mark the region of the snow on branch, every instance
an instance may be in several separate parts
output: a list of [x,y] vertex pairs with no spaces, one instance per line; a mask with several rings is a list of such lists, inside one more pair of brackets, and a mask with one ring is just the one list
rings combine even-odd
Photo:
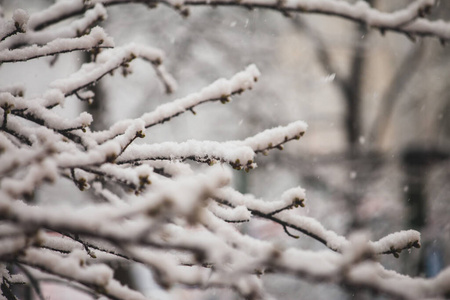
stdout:
[[232,142],[221,143],[210,141],[200,141],[191,140],[181,143],[167,142],[151,145],[132,145],[125,151],[117,161],[119,164],[136,162],[148,160],[184,160],[188,159],[200,162],[211,164],[218,162],[225,162],[237,167],[242,167],[241,161],[247,167],[253,167],[254,153],[250,147],[246,146],[238,146]]
[[250,90],[261,74],[255,65],[250,65],[245,70],[238,73],[229,79],[218,79],[210,85],[204,88],[199,92],[191,94],[183,98],[158,106],[154,111],[143,114],[140,118],[133,120],[123,120],[118,122],[111,126],[109,130],[91,133],[93,137],[97,142],[102,143],[118,135],[123,134],[128,127],[134,122],[144,121],[146,128],[161,124],[187,111],[194,111],[195,106],[208,102],[218,101],[225,103],[231,101],[230,96],[241,93],[246,90]]
[[83,0],[64,0],[58,2],[39,12],[33,14],[30,19],[29,27],[36,31],[41,31],[52,25],[83,13],[97,6],[108,6],[120,4],[141,3],[151,8],[155,6],[156,1],[142,0],[91,0],[87,1]]
[[[154,224],[153,218],[158,219],[158,212],[163,219],[181,216],[191,223],[196,222],[197,214],[208,194],[213,190],[221,187],[229,182],[229,174],[218,167],[205,174],[196,175],[195,177],[189,176],[173,181],[167,181],[156,184],[160,188],[153,193],[147,193],[140,199],[129,206],[111,207],[107,205],[93,205],[78,209],[67,207],[57,207],[51,210],[40,207],[33,207],[17,201],[13,201],[8,195],[4,194],[0,203],[0,214],[3,220],[7,220],[27,226],[34,226],[34,228],[44,228],[58,232],[66,232],[93,237],[118,245],[127,244],[146,245],[151,247],[195,251],[198,247],[174,241],[168,244],[149,234],[153,231],[148,231],[148,226]],[[152,217],[146,221],[140,217],[147,214]],[[39,236],[35,243],[39,244]]]
[[18,33],[25,32],[27,29],[27,25],[29,17],[29,16],[26,11],[25,11],[21,9],[17,9],[13,14],[12,18],[13,19],[2,23],[0,27],[0,42]]
[[307,124],[302,121],[298,121],[289,124],[286,126],[281,126],[264,131],[252,137],[250,137],[241,142],[242,144],[250,147],[257,153],[263,153],[266,155],[268,150],[276,148],[283,151],[283,144],[289,141],[294,139],[299,140],[304,134],[307,129]]
[[442,21],[431,21],[423,18],[433,7],[435,0],[417,0],[412,2],[405,8],[392,12],[383,12],[371,7],[364,1],[358,1],[352,4],[343,1],[323,0],[312,1],[308,0],[215,0],[211,1],[201,0],[157,0],[153,1],[143,0],[103,0],[89,1],[77,0],[75,1],[60,1],[42,12],[36,13],[30,17],[29,26],[34,31],[38,31],[68,18],[81,14],[94,8],[128,3],[141,3],[152,8],[158,3],[166,4],[178,10],[184,15],[189,15],[186,6],[240,6],[250,8],[260,8],[276,10],[288,15],[292,13],[306,13],[330,15],[360,23],[378,29],[382,32],[391,31],[403,33],[411,37],[416,36],[433,36],[445,41],[450,39],[450,24]]
[[57,162],[60,167],[68,168],[97,165],[101,165],[108,162],[114,162],[117,157],[125,150],[136,137],[141,136],[144,129],[143,122],[137,122],[130,126],[124,134],[113,139],[101,145],[91,147],[88,151],[79,151],[75,148],[74,151],[66,151],[59,154],[57,158]]
[[113,272],[108,266],[98,264],[90,266],[83,266],[83,261],[78,258],[76,250],[68,256],[63,257],[51,251],[44,249],[29,248],[25,251],[25,255],[18,260],[18,262],[40,270],[46,273],[53,274],[66,279],[77,282],[104,295],[113,299],[123,299],[126,297],[132,297],[132,299],[147,299],[142,294],[132,290],[127,287],[122,285],[112,278]]
[[[39,30],[46,26],[50,24],[49,20],[54,19],[61,21],[69,18],[75,15],[73,12],[75,11],[80,12],[85,12],[85,1],[78,0],[76,1],[59,1],[53,5],[39,12],[37,12],[32,15],[28,26],[34,30]],[[57,23],[55,21],[51,23]]]
[[208,2],[201,0],[189,0],[181,1],[176,0],[168,2],[175,6],[176,5],[240,5],[252,8],[268,8],[278,10],[284,12],[291,12],[314,13],[332,15],[369,25],[372,27],[383,27],[392,28],[399,27],[410,22],[422,15],[429,10],[434,3],[434,0],[418,0],[411,3],[407,8],[391,13],[385,13],[372,8],[364,1],[358,1],[353,4],[342,1],[320,0],[311,1],[309,0],[288,0],[284,1],[266,0],[243,0],[239,1],[229,0],[215,0]]
[[[227,164],[238,170],[256,168],[257,154],[283,148],[284,143],[300,139],[307,130],[307,123],[300,121],[266,130],[240,141],[215,142],[190,140],[181,143],[167,142],[135,145],[135,140],[145,137],[145,130],[168,121],[207,102],[229,103],[232,96],[252,89],[261,74],[253,64],[228,79],[221,78],[197,92],[162,105],[138,118],[121,120],[105,131],[91,132],[92,116],[85,111],[68,119],[59,114],[67,98],[75,96],[85,100],[95,96],[88,89],[104,76],[122,68],[124,75],[128,74],[129,63],[137,58],[150,62],[169,93],[176,88],[176,83],[163,66],[164,52],[158,49],[134,44],[115,47],[112,40],[97,23],[106,18],[106,6],[128,3],[142,3],[151,7],[160,2],[186,13],[185,6],[206,5],[227,5],[273,9],[286,13],[294,12],[315,13],[338,16],[384,30],[392,30],[415,35],[431,35],[446,39],[449,31],[446,23],[422,19],[434,1],[416,0],[402,10],[392,13],[382,13],[360,2],[289,0],[210,0],[149,1],[145,0],[62,0],[29,17],[24,10],[16,10],[12,20],[1,20],[0,63],[27,63],[30,59],[73,51],[93,51],[94,59],[66,78],[55,80],[42,95],[27,99],[24,94],[26,87],[16,84],[0,88],[0,276],[2,296],[14,299],[15,284],[29,284],[42,299],[39,285],[47,280],[74,287],[95,296],[102,295],[112,299],[146,299],[141,293],[122,285],[113,278],[114,271],[107,263],[140,263],[150,268],[157,284],[164,289],[194,288],[199,289],[220,288],[233,290],[245,299],[268,299],[263,279],[267,273],[276,273],[317,282],[339,283],[345,288],[362,288],[406,299],[443,296],[449,293],[450,270],[446,269],[434,279],[409,278],[387,270],[375,261],[378,255],[389,254],[398,257],[402,250],[420,247],[420,233],[411,229],[390,234],[376,241],[370,241],[365,235],[345,237],[323,226],[319,220],[297,214],[297,210],[307,206],[305,190],[300,187],[289,189],[273,202],[242,194],[230,187],[231,173]],[[297,231],[325,245],[328,249],[316,252],[280,245],[246,235],[236,228],[236,223],[251,222],[257,217],[280,225],[289,237],[298,238]],[[45,186],[63,189],[63,183],[73,184],[75,188],[54,203],[46,204],[47,193]],[[184,160],[215,165],[203,169]],[[19,274],[12,274],[10,266],[17,267]],[[82,197],[84,205],[77,202]]]
[[393,233],[383,238],[376,242],[371,243],[371,246],[376,253],[381,253],[385,254],[392,253],[395,257],[399,257],[399,253],[404,249],[409,249],[413,247],[418,248],[421,246],[420,241],[420,233],[414,230],[408,230],[406,231],[402,231],[395,233]]
[[78,38],[67,38],[57,39],[50,42],[43,46],[39,46],[35,45],[24,48],[9,50],[7,49],[0,52],[0,64],[13,62],[24,61],[44,56],[48,56],[58,54],[75,51],[85,50],[86,51],[95,48],[109,48],[113,46],[112,38],[107,37],[103,29],[99,27],[95,27],[88,34]]
[[298,140],[304,133],[307,127],[306,123],[302,121],[298,121],[285,126],[280,126],[276,128],[270,129],[248,138],[243,141],[231,141],[222,143],[210,141],[199,141],[191,140],[181,143],[169,142],[165,142],[157,144],[139,145],[133,145],[127,148],[116,162],[120,164],[141,162],[147,160],[179,160],[183,161],[187,159],[212,165],[218,162],[224,162],[229,164],[235,169],[239,170],[244,169],[247,171],[256,167],[254,162],[256,153],[260,152],[265,153],[269,150],[274,148],[283,149],[283,144],[294,139]]
[[435,37],[439,38],[442,44],[445,44],[450,38],[450,23],[446,22],[442,20],[431,21],[427,19],[422,19],[418,19],[411,23],[397,30],[406,34],[411,38],[414,39],[415,36],[428,36]]
[[157,71],[157,73],[166,87],[167,93],[175,89],[175,81],[165,70],[161,65],[164,55],[162,51],[158,49],[135,44],[128,44],[128,45],[111,49],[107,49],[98,54],[96,61],[92,63],[84,64],[79,71],[64,79],[59,79],[49,84],[53,88],[58,89],[66,96],[72,95],[76,92],[96,83],[99,79],[108,74],[121,67],[127,68],[130,62],[137,58],[142,58],[152,63]]
[[0,186],[1,189],[14,197],[31,196],[37,187],[44,181],[51,182],[55,181],[58,176],[57,167],[51,159],[43,159],[42,161],[32,165],[28,170],[27,174],[20,178],[14,178],[8,177],[2,180]]
[[392,271],[387,271],[379,264],[372,262],[365,262],[367,263],[362,263],[348,272],[348,281],[352,282],[357,286],[362,286],[371,287],[372,290],[377,291],[382,291],[397,298],[406,299],[428,299],[439,298],[443,295],[447,295],[450,291],[448,284],[450,277],[450,268],[446,268],[439,274],[436,277],[427,279],[421,278],[412,278],[408,276],[401,275]]
[[[415,294],[411,293],[379,283],[387,281],[392,278],[407,278],[395,272],[386,270],[374,261],[372,243],[366,240],[363,234],[348,240],[342,250],[342,254],[326,251],[307,251],[294,248],[280,249],[269,243],[246,236],[241,235],[231,228],[226,228],[224,222],[210,213],[202,214],[205,226],[209,231],[216,234],[225,244],[220,249],[230,247],[246,253],[247,257],[242,265],[239,259],[231,259],[232,262],[236,262],[233,269],[233,279],[229,278],[224,274],[220,274],[229,280],[243,277],[252,271],[258,274],[263,274],[267,271],[286,274],[301,278],[307,278],[311,281],[324,282],[338,282],[349,288],[363,288],[388,294],[396,297],[400,296],[406,299],[415,299],[415,295],[442,294],[443,290],[439,290],[436,294],[432,293],[423,285]],[[357,274],[366,267],[366,272],[360,279],[352,274]],[[441,280],[429,280],[428,284],[432,286]],[[255,293],[265,293],[260,289],[255,289]],[[220,258],[220,253],[214,257]]]
[[330,15],[367,25],[372,28],[378,29],[382,33],[389,31],[402,33],[411,38],[418,36],[428,36],[435,37],[444,42],[450,39],[450,23],[441,20],[433,21],[424,18],[430,11],[435,3],[435,0],[417,0],[410,3],[406,8],[392,12],[382,12],[372,7],[365,1],[358,1],[355,3],[349,3],[344,1],[322,0],[315,1],[307,0],[217,0],[169,0],[167,3],[184,14],[188,14],[185,7],[190,6],[240,6],[252,9],[257,8],[270,9],[279,11],[288,16],[292,13],[308,13],[315,14]]
[[[0,49],[9,49],[11,50],[19,47],[35,45],[44,45],[56,39],[66,39],[79,37],[89,32],[90,29],[93,28],[96,22],[106,19],[107,13],[103,5],[98,4],[88,9],[87,9],[81,17],[61,26],[59,26],[51,30],[39,31],[35,31],[32,27],[28,26],[27,31],[15,35],[5,40],[0,42]],[[30,16],[30,21],[32,24],[33,20],[39,12],[38,12]]]
[[430,299],[448,293],[449,287],[443,282],[448,282],[450,272],[448,268],[444,270],[437,276],[429,279],[413,278],[399,274],[393,271],[387,270],[377,262],[363,259],[362,262],[355,261],[349,264],[341,256],[326,252],[303,252],[292,248],[282,252],[278,252],[273,255],[271,261],[271,268],[300,278],[306,277],[311,281],[339,283],[351,290],[363,288],[378,293],[382,293],[395,298],[404,299]]
[[0,87],[0,93],[9,93],[14,96],[17,97],[21,97],[23,96],[25,92],[25,88],[23,84],[15,84],[8,86],[4,86]]
[[48,110],[36,101],[27,101],[20,97],[15,97],[8,93],[0,93],[0,107],[9,107],[12,114],[17,115],[37,123],[42,124],[49,128],[57,130],[69,131],[71,130],[84,128],[90,125],[92,118],[88,113],[84,112],[80,114],[77,118],[71,120],[63,118],[50,110]]
[[[218,202],[232,208],[245,207],[252,215],[272,221],[281,225],[290,236],[297,237],[287,232],[286,228],[290,228],[309,236],[333,250],[342,253],[349,243],[345,237],[337,235],[335,232],[325,229],[320,222],[312,218],[293,214],[289,210],[299,206],[304,207],[306,198],[304,190],[300,188],[296,188],[288,190],[282,195],[281,200],[269,202],[254,198],[252,195],[244,195],[230,188],[225,188],[216,192],[213,197]],[[413,230],[409,230],[391,234],[376,242],[370,242],[369,247],[374,254],[393,254],[397,257],[400,252],[404,249],[409,249],[413,247],[420,248],[420,233]]]
[[40,30],[52,24],[54,24],[66,18],[78,15],[91,8],[96,4],[100,4],[107,6],[121,4],[129,2],[140,3],[153,7],[158,3],[165,4],[175,8],[185,15],[189,14],[183,6],[213,5],[214,6],[241,6],[251,8],[261,8],[277,10],[285,14],[293,12],[331,15],[358,22],[383,31],[388,30],[396,31],[411,34],[429,35],[444,39],[448,39],[449,24],[445,26],[447,29],[445,33],[440,30],[435,30],[427,31],[423,30],[423,25],[415,25],[422,28],[418,31],[417,28],[409,28],[404,26],[424,16],[431,8],[435,2],[434,0],[417,0],[411,3],[405,8],[391,13],[379,11],[371,7],[364,1],[359,1],[353,4],[343,1],[321,0],[309,1],[311,0],[236,0],[215,0],[211,1],[199,0],[162,0],[158,1],[136,0],[98,0],[85,2],[81,0],[75,1],[60,1],[47,9],[37,14],[32,15],[29,26],[36,30]]

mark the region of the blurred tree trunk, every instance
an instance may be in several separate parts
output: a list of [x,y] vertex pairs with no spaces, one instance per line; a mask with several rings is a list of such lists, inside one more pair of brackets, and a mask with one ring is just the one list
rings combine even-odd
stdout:
[[366,26],[359,25],[356,33],[354,53],[349,76],[343,89],[346,107],[345,124],[345,129],[349,151],[351,156],[357,156],[360,151],[360,145],[359,140],[361,136],[362,128],[362,124],[361,120],[362,114],[362,92],[365,64],[366,53],[365,42],[366,38],[364,37],[368,34]]
[[[107,124],[106,115],[105,113],[107,108],[105,98],[106,96],[103,87],[103,85],[100,80],[99,82],[89,88],[94,94],[92,101],[86,101],[85,104],[87,112],[91,114],[93,118],[93,122],[90,127],[92,131],[102,130],[106,129]],[[89,52],[85,52],[83,61],[88,63],[93,61],[93,54]]]
[[[407,208],[407,224],[409,228],[419,231],[423,231],[427,224],[427,220],[428,214],[426,186],[427,186],[427,177],[430,170],[436,163],[441,163],[445,160],[449,160],[450,154],[444,149],[421,145],[407,147],[403,153],[402,157],[405,182],[405,204]],[[427,270],[430,269],[430,257],[438,254],[431,248],[427,240],[424,240],[419,262],[415,265],[409,264],[407,272],[411,275],[415,276],[421,274],[428,274]],[[433,269],[439,268],[439,266],[433,266]]]
[[368,34],[366,26],[359,25],[356,33],[354,51],[349,75],[342,89],[345,103],[345,112],[344,127],[347,140],[348,158],[350,159],[349,170],[349,186],[351,191],[348,195],[348,207],[351,212],[352,218],[349,229],[349,232],[361,229],[364,225],[358,214],[358,210],[364,190],[365,183],[361,175],[364,167],[358,162],[358,158],[362,155],[360,139],[362,135],[362,113],[363,81],[366,63],[366,57],[367,53],[366,46],[367,34]]

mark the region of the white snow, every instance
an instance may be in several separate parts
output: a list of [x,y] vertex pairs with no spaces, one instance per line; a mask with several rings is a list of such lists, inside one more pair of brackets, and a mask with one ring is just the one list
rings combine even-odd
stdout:
[[[229,186],[232,172],[224,163],[206,167],[185,163],[187,159],[213,165],[217,162],[226,163],[238,169],[250,169],[256,167],[257,154],[275,148],[281,149],[285,143],[301,137],[307,130],[307,123],[300,121],[266,130],[246,139],[223,142],[190,140],[183,142],[133,143],[146,129],[165,122],[206,102],[229,102],[233,95],[252,89],[261,74],[255,65],[250,65],[230,78],[221,78],[199,91],[160,106],[138,118],[119,121],[105,131],[91,132],[92,116],[85,112],[70,118],[61,116],[60,111],[69,96],[74,94],[87,100],[95,96],[87,88],[117,68],[126,67],[133,59],[140,58],[150,63],[168,92],[176,90],[176,82],[162,63],[166,57],[161,49],[131,43],[116,48],[113,41],[102,28],[92,25],[107,17],[105,6],[116,4],[113,0],[60,0],[46,9],[29,15],[23,10],[15,10],[11,20],[0,20],[0,63],[23,61],[73,51],[86,51],[98,47],[102,48],[95,61],[85,64],[76,72],[65,78],[54,80],[42,95],[31,98],[24,97],[25,88],[18,85],[0,88],[0,154],[0,256],[5,262],[11,257],[35,274],[38,270],[53,276],[81,284],[107,297],[117,299],[146,299],[143,295],[114,281],[112,268],[102,262],[134,261],[151,268],[155,277],[163,287],[190,286],[204,288],[232,288],[244,297],[252,296],[269,299],[259,275],[269,270],[279,273],[375,289],[404,298],[422,298],[446,295],[449,291],[450,269],[446,269],[434,279],[414,279],[395,273],[368,259],[380,254],[397,254],[403,250],[420,246],[420,232],[409,230],[390,234],[377,241],[370,241],[367,234],[357,234],[347,238],[326,227],[318,220],[298,213],[306,203],[305,190],[300,187],[289,188],[277,199],[269,201],[240,193]],[[231,4],[336,15],[382,29],[396,29],[413,34],[430,34],[450,39],[450,24],[440,21],[429,21],[420,17],[421,11],[434,3],[430,0],[413,1],[404,9],[391,13],[380,12],[363,1],[354,3],[326,0],[250,0],[218,2],[214,0],[169,0],[168,5]],[[271,220],[286,230],[307,235],[329,247],[326,251],[307,251],[257,239],[241,233],[235,222],[251,222],[256,217]],[[25,202],[34,193],[42,191],[44,184],[58,184],[72,181],[78,187],[92,190],[80,196],[83,201],[100,200],[88,204],[66,203],[67,193],[61,201],[50,206],[37,202]],[[3,261],[0,265],[0,278],[26,281],[25,277],[11,276]],[[323,79],[328,82],[335,79],[334,73]],[[349,176],[353,179],[358,175],[352,171]]]
[[14,11],[11,21],[2,22],[2,20],[0,20],[2,23],[0,27],[0,39],[2,40],[13,33],[17,31],[18,32],[26,32],[27,28],[27,25],[29,17],[28,13],[24,10],[22,9],[18,9]]
[[399,249],[410,248],[412,244],[420,245],[420,233],[414,230],[407,230],[405,231],[401,231],[390,234],[384,237],[376,242],[372,242],[371,245],[375,253],[381,253],[386,252],[392,249]]
[[50,84],[51,88],[56,88],[66,95],[69,95],[77,91],[94,83],[102,77],[125,63],[132,61],[135,57],[141,57],[152,62],[157,61],[162,61],[164,55],[162,51],[158,49],[135,44],[129,44],[129,45],[112,49],[106,49],[97,56],[96,62],[85,64],[82,67],[79,71],[64,79],[58,79]]
[[[51,30],[34,31],[34,26],[38,24],[38,19],[43,12],[38,12],[31,15],[27,31],[23,33],[15,35],[7,39],[0,43],[0,49],[9,49],[13,48],[17,45],[25,44],[30,45],[36,44],[37,45],[43,45],[59,38],[76,38],[85,33],[89,32],[90,27],[98,20],[107,18],[106,9],[100,4],[98,4],[87,10],[82,17],[62,26],[57,27]],[[78,0],[71,3],[73,4],[81,1]],[[66,1],[69,5],[71,1]],[[44,20],[42,18],[39,22]]]
[[0,63],[23,61],[43,56],[80,50],[88,50],[98,46],[107,47],[111,47],[114,45],[112,39],[107,36],[103,29],[99,27],[94,27],[89,34],[76,38],[64,38],[56,39],[43,46],[34,45],[24,48],[9,50],[8,49],[0,51]]
[[[150,127],[183,113],[192,108],[203,103],[213,100],[220,100],[223,96],[227,97],[234,93],[240,92],[251,88],[260,74],[256,66],[250,65],[245,70],[238,73],[229,79],[220,79],[208,86],[202,89],[200,92],[191,94],[185,97],[159,106],[153,111],[142,115],[139,119],[142,119],[145,123],[146,128]],[[117,135],[123,134],[124,130],[134,122],[134,120],[123,120],[116,123],[107,131],[97,132],[93,133],[93,137],[100,143],[101,143]]]
[[212,160],[217,161],[222,161],[234,163],[238,160],[244,163],[254,160],[254,152],[250,147],[244,146],[238,146],[231,142],[222,143],[210,141],[201,141],[189,140],[182,143],[166,142],[155,144],[132,145],[127,148],[118,160],[118,162],[125,162],[147,160],[160,160],[164,159],[175,160],[183,160],[189,158],[193,160],[205,162]]
[[21,32],[25,32],[27,29],[27,23],[29,19],[29,15],[28,14],[25,10],[21,9],[18,9],[14,11],[12,18],[15,23],[15,25]]
[[251,147],[255,151],[261,151],[270,148],[275,147],[282,144],[288,140],[293,139],[298,139],[304,134],[308,127],[306,123],[302,121],[297,121],[284,126],[280,126],[270,129],[264,131],[254,136],[248,138],[241,142],[244,145]]
[[208,206],[208,209],[212,212],[218,217],[226,221],[242,222],[249,221],[250,221],[251,217],[251,212],[243,205],[241,205],[231,208],[220,205],[215,202],[211,202]]
[[29,28],[35,29],[38,25],[45,24],[49,20],[54,19],[58,19],[60,16],[83,10],[84,4],[82,0],[64,0],[62,1],[58,1],[53,5],[39,12],[33,13],[29,21]]
[[113,274],[112,270],[108,266],[99,264],[88,266],[80,266],[80,259],[75,255],[63,257],[49,250],[43,249],[30,248],[25,251],[25,254],[22,259],[26,262],[34,266],[42,266],[49,269],[56,274],[66,278],[72,279],[84,283],[92,284],[100,287],[104,287],[108,285],[112,278]]
[[304,189],[300,187],[295,187],[297,188],[292,188],[284,192],[281,197],[282,201],[286,202],[287,203],[291,203],[297,200],[301,200],[303,202],[306,198],[305,189]]

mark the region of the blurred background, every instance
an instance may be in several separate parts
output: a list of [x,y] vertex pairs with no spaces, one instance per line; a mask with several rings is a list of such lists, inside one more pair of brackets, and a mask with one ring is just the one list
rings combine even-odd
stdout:
[[[108,19],[101,24],[118,46],[133,42],[161,48],[166,54],[166,67],[178,82],[179,89],[167,96],[149,64],[136,60],[131,65],[133,72],[124,79],[119,73],[106,77],[95,87],[96,103],[86,108],[77,100],[67,101],[61,113],[71,117],[85,108],[94,115],[94,128],[103,129],[120,119],[138,117],[162,104],[199,90],[220,77],[230,77],[254,62],[263,74],[254,89],[234,98],[230,104],[210,103],[197,108],[197,116],[188,113],[148,130],[145,142],[184,141],[189,139],[221,141],[243,139],[265,129],[302,119],[310,125],[302,140],[290,142],[283,151],[274,150],[257,158],[258,168],[248,173],[235,171],[234,184],[238,190],[269,200],[278,198],[285,189],[300,185],[307,190],[307,207],[294,212],[316,218],[327,228],[347,236],[356,231],[366,231],[373,241],[402,229],[416,229],[422,233],[422,248],[401,254],[399,260],[391,256],[379,257],[387,268],[411,275],[432,277],[450,263],[450,160],[450,50],[436,38],[416,38],[388,32],[383,35],[378,31],[334,17],[293,13],[289,18],[276,11],[225,7],[192,7],[188,18],[162,5],[153,10],[138,4],[108,7]],[[76,71],[89,58],[83,54],[63,54],[51,65],[51,57],[24,63],[0,66],[0,87],[20,82],[27,87],[26,97],[36,96],[44,92],[51,81]],[[350,292],[332,284],[317,284],[281,276],[267,275],[265,279],[269,290],[277,299],[385,299],[365,292]],[[239,229],[255,237],[276,241],[280,247],[299,247],[305,249],[325,249],[321,244],[305,236],[295,239],[286,235],[281,226],[256,219],[248,224],[238,225]],[[166,299],[231,299],[236,295],[224,291],[194,292],[164,292],[151,283],[151,275],[138,268],[132,268],[133,281],[144,293]],[[2,0],[0,4],[7,19],[16,8],[26,8],[30,14],[50,5],[53,1]],[[410,1],[371,0],[369,4],[383,11],[392,11],[405,7]],[[428,18],[450,20],[450,2],[440,0]],[[62,193],[54,190],[51,195],[57,199]]]

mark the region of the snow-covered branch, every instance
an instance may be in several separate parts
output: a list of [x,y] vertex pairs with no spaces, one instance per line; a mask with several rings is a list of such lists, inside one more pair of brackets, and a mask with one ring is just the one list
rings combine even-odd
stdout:
[[[259,153],[267,154],[301,138],[308,128],[303,120],[268,129],[245,139],[222,142],[189,139],[184,142],[136,143],[152,126],[161,125],[208,102],[230,103],[232,97],[252,89],[262,74],[253,63],[230,78],[220,78],[199,91],[159,106],[135,119],[122,119],[103,131],[93,131],[90,127],[94,117],[84,111],[65,118],[64,103],[77,97],[90,103],[95,95],[90,88],[105,76],[121,69],[124,76],[129,74],[130,63],[138,57],[152,64],[167,93],[176,89],[176,82],[162,64],[165,56],[161,49],[131,43],[116,47],[112,39],[100,25],[107,16],[107,6],[139,2],[153,8],[159,2],[185,13],[188,6],[235,6],[271,9],[286,13],[312,13],[336,16],[386,31],[390,30],[412,35],[431,35],[445,40],[450,38],[450,25],[441,21],[430,21],[423,18],[435,1],[419,0],[394,13],[383,13],[362,2],[287,0],[150,0],[62,0],[41,11],[29,15],[20,9],[14,12],[11,20],[0,20],[0,63],[14,67],[16,63],[76,51],[90,51],[94,57],[69,76],[54,80],[40,96],[26,97],[26,86],[14,84],[0,88],[0,294],[14,300],[13,287],[17,284],[31,285],[42,299],[39,285],[49,280],[74,287],[95,296],[102,295],[112,299],[145,299],[144,295],[121,284],[113,278],[114,272],[109,263],[141,263],[151,270],[156,283],[163,289],[191,288],[202,290],[213,288],[230,289],[246,299],[270,299],[262,279],[266,274],[277,273],[315,282],[334,282],[347,288],[356,287],[407,299],[444,296],[449,293],[450,271],[446,270],[433,279],[409,278],[387,270],[376,261],[380,254],[390,254],[397,258],[403,249],[420,248],[420,233],[414,230],[394,232],[376,241],[370,241],[367,235],[345,237],[326,227],[319,220],[298,213],[307,203],[305,190],[300,187],[289,189],[277,200],[267,201],[237,191],[230,186],[232,169],[249,171],[257,166]],[[328,247],[321,251],[310,251],[294,246],[288,247],[247,235],[236,229],[242,221],[251,224],[258,218],[282,227],[288,236],[305,235]],[[62,190],[67,183],[76,187],[63,195],[56,203],[48,204],[46,186]],[[189,164],[186,159],[210,165]],[[19,275],[10,266],[17,266]]]
[[[173,7],[185,13],[183,6],[196,6],[200,5],[217,6],[240,6],[250,8],[261,8],[277,10],[286,14],[294,12],[330,15],[339,17],[364,24],[383,31],[388,30],[396,31],[411,34],[436,36],[443,39],[448,39],[449,35],[448,24],[436,24],[432,22],[430,27],[422,23],[424,22],[419,22],[411,28],[407,25],[424,16],[431,8],[434,4],[434,0],[417,0],[411,3],[405,8],[391,13],[379,11],[371,7],[364,1],[359,1],[353,4],[341,1],[320,0],[320,1],[299,0],[283,1],[275,0],[271,1],[247,0],[243,1],[227,0],[215,0],[211,1],[199,0],[166,0],[162,1],[134,0],[103,0],[89,1],[85,3],[81,0],[66,2],[61,1],[41,13],[32,15],[28,26],[36,30],[39,30],[65,19],[79,14],[99,3],[106,6],[128,3],[141,3],[153,7],[158,3],[162,3]],[[442,25],[448,29],[442,31]]]
[[187,159],[212,165],[218,162],[225,162],[229,164],[234,168],[238,170],[245,169],[247,171],[257,166],[254,162],[256,153],[265,153],[267,156],[267,151],[274,148],[283,149],[283,144],[294,139],[298,140],[304,133],[307,127],[306,123],[299,121],[285,126],[280,126],[276,128],[270,129],[248,138],[242,141],[231,141],[223,143],[208,141],[196,141],[192,140],[182,143],[167,142],[154,145],[134,145],[129,147],[116,162],[121,164],[141,162],[147,160],[179,160],[183,161]]
[[164,55],[161,50],[136,44],[129,44],[127,46],[104,50],[96,57],[96,61],[88,64],[84,64],[80,70],[69,77],[64,79],[59,79],[51,83],[51,87],[59,90],[66,96],[72,95],[78,91],[96,83],[99,79],[108,74],[121,67],[126,68],[130,62],[137,58],[141,58],[153,64],[164,84],[167,92],[173,91],[176,87],[174,79],[166,72],[165,68],[161,65]]
[[382,12],[372,7],[364,1],[358,1],[352,4],[342,1],[322,0],[318,1],[302,0],[271,0],[267,1],[255,0],[183,0],[103,0],[87,1],[78,0],[74,1],[61,1],[41,12],[31,15],[28,27],[38,31],[71,17],[79,15],[100,5],[105,7],[114,5],[132,3],[140,3],[152,8],[161,3],[179,10],[184,16],[189,14],[186,7],[193,6],[238,6],[252,9],[257,8],[269,9],[279,11],[286,15],[293,13],[304,13],[328,15],[334,16],[360,23],[379,30],[382,32],[391,31],[402,33],[411,37],[418,36],[433,36],[445,41],[450,39],[450,24],[442,21],[431,21],[424,18],[435,4],[435,0],[419,0],[413,1],[405,8],[392,12]]
[[27,24],[29,17],[27,13],[23,10],[22,9],[18,9],[13,13],[12,20],[2,22],[0,30],[0,42],[1,42],[9,37],[14,35],[18,33],[25,32],[27,29]]
[[[300,206],[304,207],[305,198],[306,198],[304,190],[300,188],[291,189],[287,191],[282,195],[281,200],[269,202],[254,198],[252,195],[244,195],[230,188],[222,189],[215,193],[213,197],[219,203],[235,209],[240,208],[239,212],[242,217],[249,214],[272,221],[279,224],[285,228],[293,229],[311,237],[334,251],[341,252],[348,244],[347,239],[330,230],[325,229],[320,222],[310,217],[296,215],[287,210]],[[404,249],[409,249],[413,247],[420,248],[420,234],[416,231],[410,230],[389,235],[382,239],[376,242],[370,242],[370,247],[374,254],[392,254],[397,255]],[[231,215],[237,210],[230,210]],[[228,220],[236,217],[227,216]],[[244,207],[245,210],[241,212]]]
[[26,31],[11,36],[7,39],[0,42],[0,49],[4,50],[7,49],[15,49],[19,47],[37,45],[45,45],[50,42],[57,39],[66,39],[79,37],[89,32],[90,29],[94,27],[97,22],[106,19],[107,13],[103,5],[99,4],[85,10],[83,16],[68,23],[50,30],[40,31],[36,31],[33,27],[29,25],[39,12],[31,15],[30,20],[27,24]]
[[301,0],[283,1],[264,1],[246,0],[242,1],[222,0],[208,2],[201,0],[186,0],[184,1],[168,1],[173,5],[240,5],[251,8],[265,8],[278,10],[282,12],[295,12],[323,14],[336,16],[365,24],[372,27],[385,28],[396,28],[408,23],[428,12],[434,3],[434,0],[422,0],[414,1],[407,7],[401,10],[391,13],[381,12],[373,8],[365,1],[358,1],[353,4],[347,2],[341,1],[320,0],[316,1]]
[[89,34],[76,38],[63,38],[54,40],[43,46],[39,46],[35,45],[24,48],[9,50],[7,49],[0,52],[0,64],[12,62],[24,61],[44,56],[48,56],[63,53],[82,50],[87,51],[96,48],[109,48],[113,46],[112,39],[108,38],[102,28],[98,27],[94,27]]
[[444,42],[450,39],[450,23],[441,20],[433,21],[424,18],[430,11],[435,3],[435,0],[419,0],[411,2],[406,8],[393,12],[383,12],[371,7],[366,1],[358,1],[353,4],[343,1],[338,1],[322,0],[318,1],[302,0],[271,0],[267,1],[253,0],[175,0],[166,3],[183,12],[183,6],[239,6],[251,9],[258,8],[277,10],[288,16],[292,13],[306,13],[336,16],[345,19],[366,25],[372,28],[377,29],[382,33],[389,31],[402,33],[412,38],[416,36],[426,36],[435,37]]
[[260,73],[255,65],[250,65],[245,70],[238,73],[229,79],[222,78],[214,82],[210,85],[204,88],[199,92],[191,94],[183,98],[158,106],[154,111],[143,114],[140,118],[132,120],[122,120],[112,125],[108,130],[99,132],[93,132],[92,136],[98,143],[102,143],[116,136],[124,133],[126,129],[134,123],[143,121],[145,128],[149,128],[158,124],[162,124],[183,113],[189,111],[194,112],[194,108],[204,103],[218,101],[225,103],[231,101],[231,96],[253,88],[254,83],[258,80]]
[[124,299],[124,297],[129,297],[133,299],[148,299],[141,294],[122,285],[112,278],[113,274],[112,270],[105,265],[83,266],[83,261],[78,251],[73,251],[69,256],[61,256],[46,249],[42,249],[28,248],[18,262],[50,274],[56,275],[62,278],[74,281],[98,292],[112,299]]

